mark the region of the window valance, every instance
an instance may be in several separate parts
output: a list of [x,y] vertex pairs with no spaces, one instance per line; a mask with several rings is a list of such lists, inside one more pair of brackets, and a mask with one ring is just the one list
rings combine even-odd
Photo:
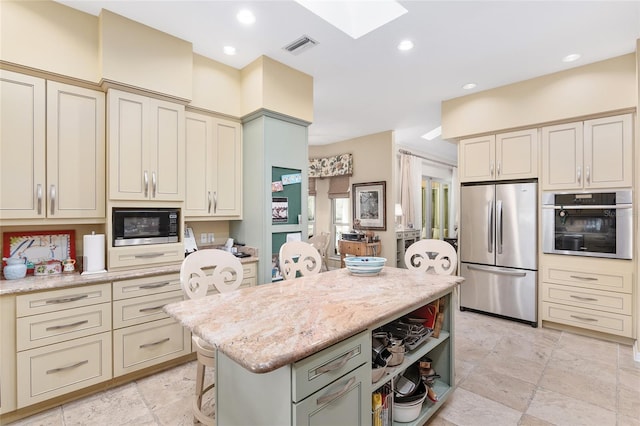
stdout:
[[348,176],[352,175],[353,162],[352,159],[352,154],[342,154],[330,157],[310,159],[309,162],[309,170],[308,177],[319,178],[338,176]]

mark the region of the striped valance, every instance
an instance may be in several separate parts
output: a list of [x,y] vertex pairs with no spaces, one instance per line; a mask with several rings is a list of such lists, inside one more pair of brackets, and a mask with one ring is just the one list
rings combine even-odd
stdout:
[[309,171],[308,176],[314,178],[319,178],[337,176],[348,176],[352,175],[353,162],[352,159],[352,154],[342,154],[330,157],[310,159],[309,162]]

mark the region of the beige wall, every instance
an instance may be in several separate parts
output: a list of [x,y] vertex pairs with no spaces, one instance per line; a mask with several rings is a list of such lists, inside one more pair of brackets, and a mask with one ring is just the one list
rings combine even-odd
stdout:
[[123,17],[107,10],[100,12],[101,78],[108,81],[126,83],[134,87],[168,95],[179,99],[188,100],[192,99],[192,75],[193,57],[192,44],[188,42]]
[[95,83],[100,81],[99,60],[99,43],[98,18],[51,1],[12,1],[2,0],[0,7],[0,60],[28,67]]
[[277,112],[309,122],[313,122],[313,78],[307,75],[265,56],[261,56],[250,64],[242,69],[242,115],[246,116],[262,108]]
[[[394,133],[390,131],[365,136],[326,145],[315,145],[309,147],[309,158],[316,158],[348,153],[353,154],[353,175],[350,180],[352,184],[357,183],[386,181],[386,231],[374,231],[380,236],[382,245],[382,256],[387,258],[387,266],[394,266],[396,261],[395,219],[394,214],[395,193],[394,189],[396,185],[394,175],[395,148]],[[331,221],[331,205],[327,195],[329,184],[329,179],[316,179],[317,194],[316,199],[316,232],[329,232]]]
[[242,100],[239,95],[241,92],[241,71],[232,67],[222,64],[200,55],[193,54],[193,83],[192,100],[189,106],[217,112],[235,117],[243,116],[241,107]]
[[531,127],[539,124],[569,119],[577,117],[635,107],[637,102],[637,97],[634,89],[636,85],[636,62],[634,53],[552,74],[449,100],[442,102],[442,138],[450,140],[472,135],[522,127]]
[[[635,144],[635,198],[636,212],[640,206],[640,150],[639,146],[640,142],[640,114],[637,113],[640,111],[640,38],[636,43],[636,105]],[[636,254],[635,277],[636,285],[635,289],[636,299],[635,309],[636,321],[636,332],[635,355],[635,360],[640,362],[640,279],[638,278],[640,273],[640,215],[636,215]]]

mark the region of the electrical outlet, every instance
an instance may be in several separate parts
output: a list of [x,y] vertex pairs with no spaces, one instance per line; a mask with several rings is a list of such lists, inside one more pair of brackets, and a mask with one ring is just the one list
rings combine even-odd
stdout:
[[208,241],[209,243],[213,243],[215,239],[214,234],[215,233],[208,233]]
[[205,233],[201,233],[200,236],[200,241],[202,244],[206,244],[207,242],[207,234]]

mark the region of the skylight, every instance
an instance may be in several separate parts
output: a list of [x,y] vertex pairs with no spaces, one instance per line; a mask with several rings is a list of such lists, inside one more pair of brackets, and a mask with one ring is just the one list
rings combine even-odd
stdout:
[[311,0],[296,0],[296,2],[310,11],[355,39],[360,37],[388,23],[402,15],[408,11],[397,2],[392,0],[366,1],[333,1]]

